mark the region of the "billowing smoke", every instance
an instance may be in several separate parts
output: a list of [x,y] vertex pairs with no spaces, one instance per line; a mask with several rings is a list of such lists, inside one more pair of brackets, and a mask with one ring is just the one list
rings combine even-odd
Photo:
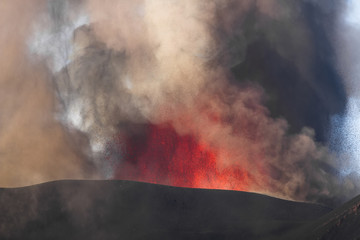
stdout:
[[[8,65],[10,55],[17,57],[10,66],[6,65],[2,77],[24,71],[27,81],[20,76],[5,88],[11,103],[19,102],[20,108],[6,103],[5,113],[13,118],[1,119],[2,141],[9,145],[0,148],[13,154],[20,152],[18,156],[4,155],[5,162],[18,170],[6,170],[9,177],[2,181],[2,185],[21,185],[62,178],[124,178],[179,186],[229,189],[254,191],[291,199],[327,202],[345,199],[359,191],[352,176],[340,177],[337,171],[341,163],[327,146],[329,136],[330,116],[344,113],[346,96],[340,78],[334,69],[333,51],[329,38],[332,29],[320,24],[334,17],[336,7],[325,6],[319,1],[274,1],[266,0],[226,1],[184,0],[126,1],[104,0],[72,1],[51,0],[34,2],[31,7],[42,6],[27,19],[15,19],[13,24],[24,26],[24,30],[14,31],[22,36],[7,35],[3,45],[17,42],[16,51],[2,56]],[[20,169],[24,169],[23,181],[13,180]],[[7,7],[17,8],[15,1]],[[3,21],[10,21],[11,15]]]
[[27,48],[27,41],[32,32],[32,25],[37,16],[44,11],[44,1],[19,1],[1,1],[0,6],[1,18],[0,16],[1,28],[0,47],[1,51],[0,64],[0,142],[0,157],[1,161],[0,176],[0,184],[7,187],[33,184],[45,181],[68,178],[91,178],[95,176],[96,172],[90,161],[84,160],[84,154],[80,148],[74,147],[74,141],[65,130],[64,126],[54,119],[54,115],[57,101],[52,92],[51,74],[42,60],[31,55]]

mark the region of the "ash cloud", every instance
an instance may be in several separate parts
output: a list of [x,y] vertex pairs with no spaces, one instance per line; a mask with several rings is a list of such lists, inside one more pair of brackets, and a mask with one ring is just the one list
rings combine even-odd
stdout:
[[52,76],[45,66],[44,62],[28,53],[26,41],[31,32],[32,24],[39,13],[43,11],[45,1],[2,1],[0,5],[2,33],[0,40],[1,55],[0,60],[0,134],[0,157],[1,161],[0,176],[0,184],[4,187],[10,187],[28,185],[50,180],[72,178],[91,178],[95,173],[91,162],[84,161],[81,150],[73,147],[74,141],[69,136],[62,125],[54,119],[56,100],[52,92],[51,80]]
[[[67,168],[55,167],[56,171],[49,170],[56,178],[87,177],[113,178],[119,162],[123,161],[124,151],[112,146],[113,136],[121,138],[137,131],[128,127],[132,124],[170,124],[179,135],[191,135],[198,141],[217,151],[218,166],[220,170],[230,166],[241,167],[250,173],[249,190],[291,199],[331,203],[344,200],[359,189],[351,178],[339,179],[337,172],[339,162],[326,146],[331,115],[344,112],[346,98],[340,76],[335,72],[333,57],[325,57],[333,51],[329,36],[332,32],[322,23],[333,16],[336,8],[325,7],[320,1],[193,1],[111,1],[53,1],[41,2],[44,7],[36,17],[32,16],[33,22],[24,21],[25,26],[33,26],[34,33],[26,32],[19,39],[23,45],[27,42],[27,50],[34,55],[44,70],[44,93],[52,102],[47,106],[42,105],[50,101],[41,99],[31,107],[42,113],[31,112],[31,117],[47,114],[50,126],[40,139],[49,137],[54,145],[51,151],[39,152],[42,159],[63,164]],[[24,98],[33,91],[27,89],[24,93]],[[42,121],[34,119],[34,128]],[[30,137],[43,135],[29,132]],[[64,175],[53,173],[64,169]],[[37,99],[42,94],[30,95]],[[20,56],[27,51],[24,46]],[[35,176],[30,171],[26,176]],[[52,156],[61,159],[56,162]]]

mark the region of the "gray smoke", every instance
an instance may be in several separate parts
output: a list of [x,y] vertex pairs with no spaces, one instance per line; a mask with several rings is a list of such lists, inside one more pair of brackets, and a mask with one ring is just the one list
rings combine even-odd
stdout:
[[[15,147],[21,151],[28,148],[30,152],[15,159],[23,159],[17,165],[13,163],[14,156],[4,158],[6,162],[25,171],[23,181],[14,180],[15,171],[7,171],[8,179],[0,182],[4,186],[24,185],[60,178],[113,178],[118,162],[125,153],[111,146],[114,136],[121,138],[129,131],[128,124],[156,124],[169,123],[179,135],[191,135],[198,141],[218,151],[217,163],[220,170],[230,166],[239,166],[252,174],[252,179],[248,181],[249,190],[291,199],[313,201],[327,201],[334,198],[343,200],[358,192],[354,174],[339,178],[337,171],[342,164],[325,144],[316,140],[317,131],[295,117],[297,112],[303,113],[301,100],[295,100],[297,104],[287,111],[286,99],[287,83],[276,82],[277,75],[264,75],[267,65],[261,67],[251,75],[234,74],[236,69],[246,66],[251,46],[271,46],[270,55],[291,63],[286,66],[298,75],[299,92],[304,85],[315,94],[315,99],[304,95],[304,102],[309,99],[320,102],[318,113],[331,115],[341,112],[342,106],[329,83],[314,71],[317,48],[314,32],[307,21],[308,5],[331,16],[337,8],[334,4],[325,4],[321,1],[230,0],[198,1],[186,0],[181,2],[164,0],[146,1],[124,1],[106,0],[70,1],[51,0],[47,1],[33,1],[32,7],[39,6],[37,12],[23,20],[15,18],[25,27],[16,36],[8,35],[2,45],[8,49],[9,39],[22,47],[13,47],[17,52],[3,55],[4,65],[13,54],[19,59],[27,55],[25,66],[31,64],[30,70],[44,74],[43,91],[39,86],[31,88],[32,82],[26,81],[30,86],[21,91],[23,98],[13,96],[19,89],[6,86],[9,100],[17,99],[21,103],[31,104],[27,110],[7,106],[2,112],[11,115],[16,113],[36,119],[18,123],[17,127],[9,128],[13,123],[8,122],[0,129],[10,138],[0,137],[1,141],[15,142],[24,135],[20,129],[28,130],[27,126],[33,121],[31,129],[38,127],[40,132],[26,133],[26,142]],[[48,152],[43,146],[35,155],[32,136],[41,137],[41,145],[51,145]],[[43,159],[36,170],[24,163],[25,157],[33,154],[35,158],[25,158],[29,164],[36,166],[37,159]],[[18,71],[19,65],[15,59],[12,68],[6,67],[10,75]],[[17,1],[1,5],[16,9]],[[65,167],[49,167],[53,160]],[[332,36],[332,29],[324,29],[326,37]],[[10,15],[2,18],[5,23],[13,20]],[[19,77],[18,84],[25,84],[23,78]],[[43,123],[44,113],[50,123]],[[8,144],[0,149],[11,149]],[[34,97],[37,101],[27,101]],[[275,81],[277,88],[271,86]]]

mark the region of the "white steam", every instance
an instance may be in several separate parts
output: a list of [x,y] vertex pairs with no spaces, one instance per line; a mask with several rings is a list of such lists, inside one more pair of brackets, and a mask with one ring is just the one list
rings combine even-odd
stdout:
[[332,144],[339,152],[343,162],[340,168],[341,174],[346,175],[355,172],[360,175],[360,52],[359,48],[360,40],[360,2],[356,0],[348,0],[344,5],[343,11],[338,20],[337,39],[336,46],[338,58],[339,69],[343,78],[348,96],[347,108],[345,114],[342,116],[333,116],[334,136],[337,136],[337,140],[334,140]]

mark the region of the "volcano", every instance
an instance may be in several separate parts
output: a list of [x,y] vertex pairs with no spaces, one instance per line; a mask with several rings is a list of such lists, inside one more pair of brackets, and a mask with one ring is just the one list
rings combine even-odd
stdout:
[[7,239],[297,239],[352,239],[360,234],[358,227],[359,218],[355,217],[359,214],[360,198],[355,199],[334,210],[319,204],[289,201],[254,193],[235,191],[183,188],[129,181],[114,180],[102,181],[65,180],[18,188],[0,189],[0,239]]
[[360,4],[350,1],[296,0],[225,0],[179,1],[157,0],[153,1],[81,0],[0,0],[0,123],[0,239],[353,239],[358,237],[360,197],[343,204],[360,193],[360,165],[358,140],[360,135],[360,86],[358,81],[360,61],[358,46],[360,31]]

